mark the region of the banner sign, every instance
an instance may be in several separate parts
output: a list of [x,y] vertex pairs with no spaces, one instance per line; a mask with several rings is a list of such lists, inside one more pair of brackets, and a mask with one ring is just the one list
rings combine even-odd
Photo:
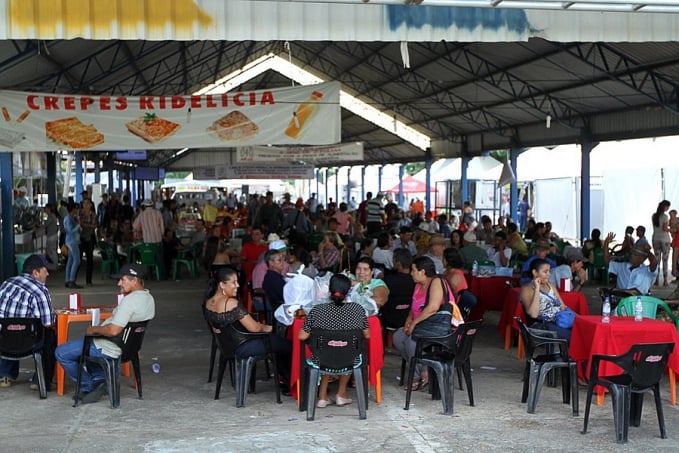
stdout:
[[193,169],[193,177],[196,179],[297,179],[312,179],[314,175],[312,166],[306,165],[263,165],[259,164],[245,165],[220,165],[213,167],[203,167]]
[[276,89],[194,96],[110,96],[66,95],[9,91],[0,91],[0,149],[19,151],[48,151],[68,149],[113,151],[133,149],[210,148],[231,146],[277,144],[288,145],[325,145],[337,143],[341,140],[341,115],[339,101],[340,84],[336,81],[314,85]]
[[255,162],[278,162],[282,161],[289,162],[317,163],[351,161],[355,162],[364,160],[364,152],[363,143],[357,142],[356,143],[342,144],[333,146],[319,147],[273,147],[251,146],[237,148],[236,158],[236,162],[242,163]]

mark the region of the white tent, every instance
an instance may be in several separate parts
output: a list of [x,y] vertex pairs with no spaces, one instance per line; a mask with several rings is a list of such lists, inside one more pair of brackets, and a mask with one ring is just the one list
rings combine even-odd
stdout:
[[[480,156],[471,159],[468,165],[467,174],[468,179],[473,180],[498,180],[502,170],[502,163],[489,156]],[[436,181],[454,180],[461,180],[461,159],[457,158],[451,158],[449,159],[442,159],[433,163],[431,167],[431,181],[433,185]],[[426,168],[414,175],[414,178],[425,181],[426,176]]]

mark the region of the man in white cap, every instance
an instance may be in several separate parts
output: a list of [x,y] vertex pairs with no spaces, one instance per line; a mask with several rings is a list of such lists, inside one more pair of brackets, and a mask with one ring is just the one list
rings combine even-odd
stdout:
[[[652,252],[649,244],[636,245],[630,250],[629,262],[623,262],[611,261],[609,246],[615,237],[615,233],[610,232],[603,242],[604,262],[607,266],[610,273],[616,274],[617,278],[616,285],[618,289],[627,291],[631,295],[644,295],[648,294],[654,281],[658,275],[658,265],[656,257]],[[649,263],[647,266],[643,263],[648,259]]]
[[[265,258],[268,252],[261,256],[252,273],[252,285],[253,289],[262,289],[263,281],[268,269],[268,264]],[[290,267],[287,261],[287,246],[284,240],[276,239],[269,242],[268,251],[274,251],[280,254],[283,260],[283,262],[280,274],[284,276],[289,272]]]
[[17,196],[14,202],[14,206],[18,208],[22,208],[26,209],[30,207],[31,203],[27,196],[27,189],[24,185],[17,188]]
[[148,243],[160,244],[161,243],[164,231],[164,223],[161,213],[153,207],[153,202],[149,199],[145,199],[142,203],[142,211],[134,221],[133,226],[134,230],[141,231],[143,242]]

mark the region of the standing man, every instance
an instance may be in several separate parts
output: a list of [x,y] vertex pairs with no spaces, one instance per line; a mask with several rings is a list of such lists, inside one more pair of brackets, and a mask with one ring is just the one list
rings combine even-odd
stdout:
[[[119,274],[113,276],[119,279],[118,284],[120,292],[124,296],[117,308],[113,312],[112,317],[106,320],[99,326],[91,326],[87,328],[86,335],[101,335],[112,339],[94,339],[89,354],[94,357],[105,357],[118,358],[122,352],[113,339],[121,334],[125,326],[131,322],[140,322],[153,319],[155,315],[155,300],[148,290],[144,288],[142,268],[134,263],[123,266]],[[88,363],[87,368],[82,374],[80,397],[83,403],[93,403],[98,401],[106,392],[105,372],[98,364]],[[57,359],[64,369],[66,373],[73,381],[77,381],[79,362],[83,346],[83,339],[69,341],[59,346],[55,354]]]
[[106,209],[108,202],[108,194],[104,193],[101,197],[101,202],[97,206],[96,213],[98,228],[97,234],[98,238],[105,238],[106,236],[105,223],[105,219]]
[[385,218],[385,213],[382,201],[383,195],[379,192],[376,197],[367,201],[366,206],[366,226],[368,235],[372,235],[381,231]]
[[266,194],[266,198],[264,204],[261,205],[255,217],[254,226],[259,226],[267,233],[279,233],[281,230],[281,226],[283,222],[283,213],[280,207],[273,201],[273,192],[269,191]]
[[[56,345],[56,335],[54,329],[56,317],[51,301],[51,296],[45,284],[47,278],[49,274],[47,261],[43,255],[33,254],[25,260],[21,274],[7,279],[0,287],[0,318],[39,318],[46,329],[43,341],[38,347],[42,349],[42,358],[46,387],[48,391],[51,384],[55,364],[54,353]],[[11,380],[16,380],[19,372],[19,361],[0,359],[0,388],[7,388],[11,386]],[[34,374],[30,385],[31,389],[38,390],[37,374]]]
[[142,237],[144,243],[152,243],[159,244],[162,240],[164,229],[164,223],[161,213],[153,207],[153,202],[149,199],[145,199],[142,204],[142,208],[143,210],[134,221],[133,226],[134,230],[141,231]]
[[50,270],[56,270],[58,267],[58,261],[57,248],[59,227],[57,218],[53,206],[49,203],[47,203],[44,208],[46,215],[47,215],[45,223],[46,249],[47,258],[49,263],[48,268]]

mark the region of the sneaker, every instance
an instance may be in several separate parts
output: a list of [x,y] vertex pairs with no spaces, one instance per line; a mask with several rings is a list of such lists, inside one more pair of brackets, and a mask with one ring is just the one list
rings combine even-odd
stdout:
[[354,401],[350,398],[343,398],[339,396],[336,396],[336,402],[337,406],[343,406],[351,404]]
[[7,388],[11,387],[12,384],[9,378],[7,377],[0,377],[0,388]]
[[106,394],[107,390],[105,382],[100,382],[94,385],[93,390],[87,393],[83,394],[81,400],[83,404],[87,404],[94,403],[98,402],[104,394]]
[[318,408],[325,408],[332,403],[328,400],[323,399],[319,399],[316,406]]

